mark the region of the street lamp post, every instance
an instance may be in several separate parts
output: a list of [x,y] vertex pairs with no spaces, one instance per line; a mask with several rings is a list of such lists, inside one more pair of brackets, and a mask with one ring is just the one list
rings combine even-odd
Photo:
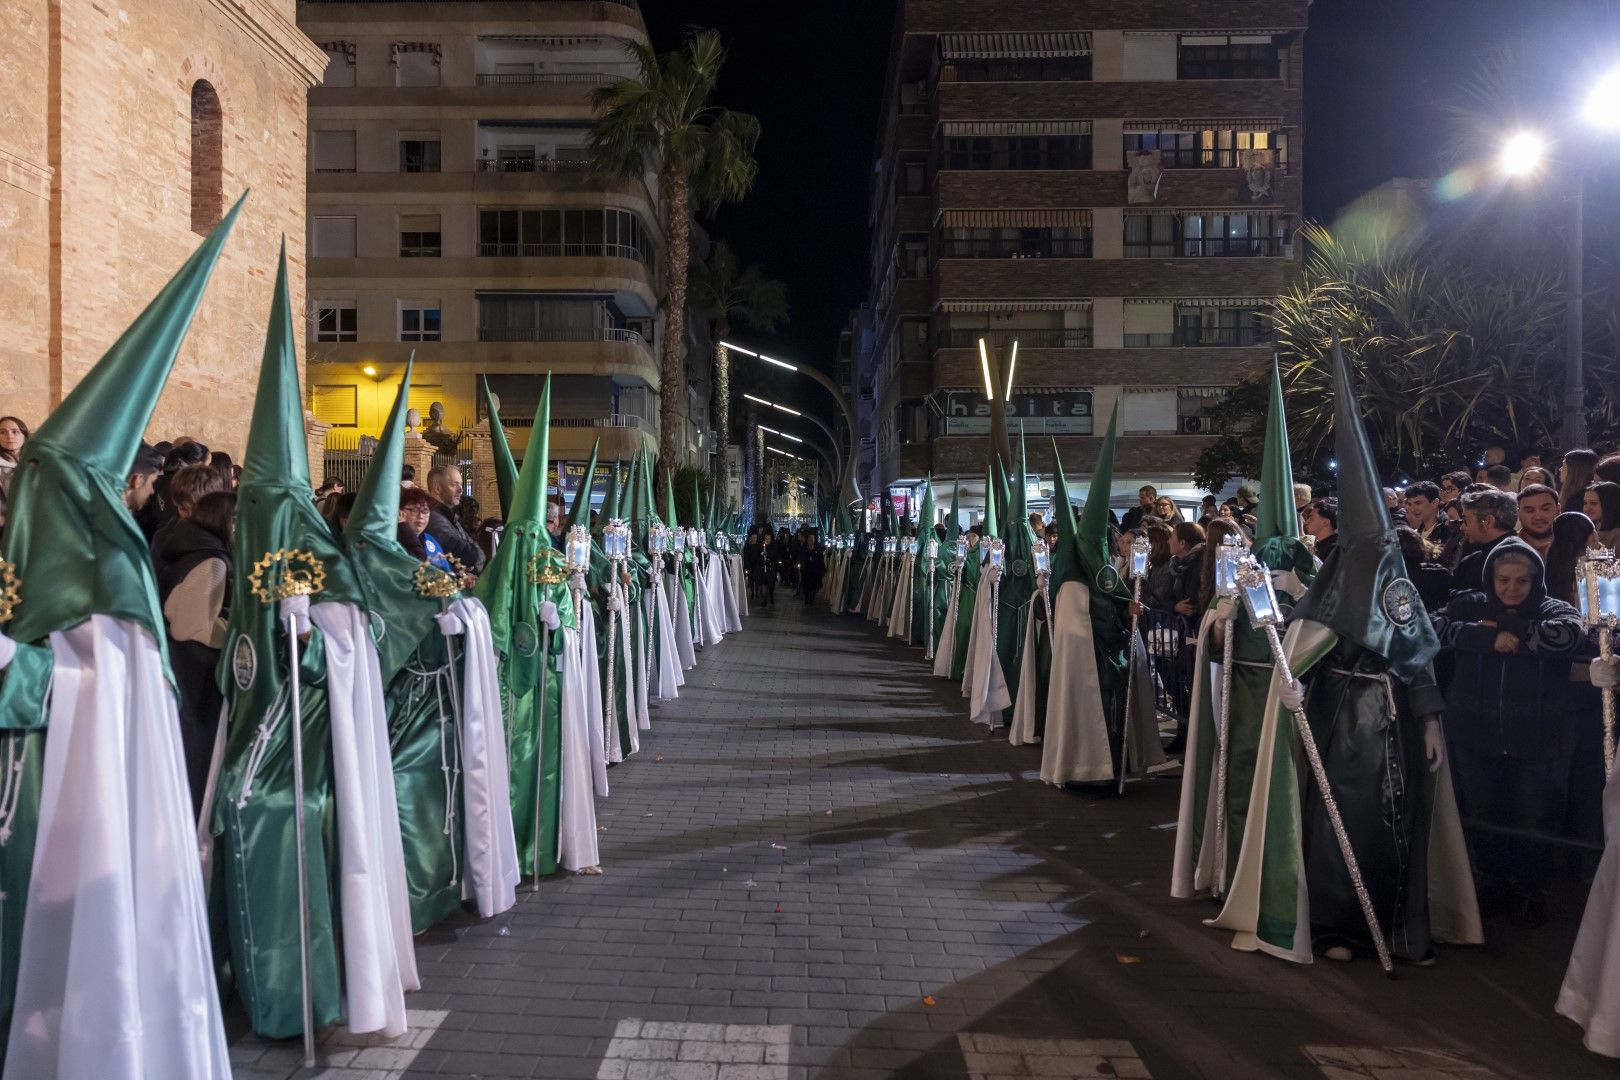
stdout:
[[858,458],[858,441],[859,435],[852,406],[841,390],[826,376],[817,369],[788,362],[722,341],[720,346],[729,351],[752,357],[777,367],[809,377],[830,394],[839,405],[848,431],[849,448],[839,479],[847,485],[849,494],[858,501],[861,495],[855,473],[855,465]]

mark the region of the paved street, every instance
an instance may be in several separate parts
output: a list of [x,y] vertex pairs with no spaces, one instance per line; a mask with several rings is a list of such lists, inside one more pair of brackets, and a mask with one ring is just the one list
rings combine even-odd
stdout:
[[[789,599],[750,617],[747,631],[705,651],[680,701],[657,709],[641,754],[611,771],[612,796],[601,805],[604,876],[552,879],[488,924],[461,916],[418,940],[424,989],[409,999],[417,1029],[397,1043],[332,1036],[323,1045],[329,1080],[386,1080],[433,1076],[704,1080],[1057,1076],[1426,1080],[1617,1076],[1620,1066],[1582,1051],[1578,1029],[1551,1012],[1581,900],[1570,893],[1552,926],[1532,933],[1493,923],[1487,948],[1445,951],[1434,969],[1403,968],[1391,983],[1370,962],[1302,968],[1238,952],[1199,922],[1213,907],[1167,897],[1177,785],[1173,778],[1135,784],[1124,800],[1091,801],[1038,783],[1038,750],[1017,749],[969,724],[955,688],[927,676],[920,651],[895,646],[860,619],[810,615]],[[240,1080],[298,1077],[296,1047],[242,1038],[235,1044]]]

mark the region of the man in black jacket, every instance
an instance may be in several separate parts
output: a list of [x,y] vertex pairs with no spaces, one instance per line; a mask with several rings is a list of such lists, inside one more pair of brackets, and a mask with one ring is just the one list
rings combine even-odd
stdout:
[[1486,488],[1462,495],[1464,555],[1457,565],[1453,576],[1452,593],[1484,591],[1485,585],[1483,573],[1487,556],[1506,538],[1512,536],[1518,523],[1517,497],[1513,493]]
[[463,496],[463,480],[459,469],[454,466],[441,466],[430,470],[427,483],[428,491],[435,501],[427,529],[443,550],[460,561],[471,574],[481,573],[485,559],[483,551],[461,525],[457,511]]

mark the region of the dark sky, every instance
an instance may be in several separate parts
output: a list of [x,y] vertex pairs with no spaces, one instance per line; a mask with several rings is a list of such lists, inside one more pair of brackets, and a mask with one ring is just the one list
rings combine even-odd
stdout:
[[[759,181],[746,203],[723,210],[710,229],[787,284],[793,320],[771,345],[784,355],[828,367],[847,311],[865,296],[868,245],[867,190],[894,5],[892,0],[803,0],[797,3],[762,3],[757,0],[641,0],[657,48],[672,48],[686,25],[721,30],[730,50],[718,103],[757,114],[763,126]],[[1619,41],[1620,21],[1608,0],[1315,0],[1307,39],[1305,167],[1307,216],[1327,219],[1349,200],[1393,176],[1433,175],[1455,163],[1459,145],[1452,111],[1467,84],[1492,67],[1494,51],[1505,46],[1522,58],[1517,69],[1538,75],[1529,106],[1574,91],[1568,84],[1595,63],[1595,41]]]

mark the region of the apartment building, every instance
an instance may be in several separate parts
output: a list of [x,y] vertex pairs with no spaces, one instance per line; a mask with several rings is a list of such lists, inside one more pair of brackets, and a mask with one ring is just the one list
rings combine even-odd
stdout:
[[1032,469],[1051,477],[1053,437],[1070,477],[1089,475],[1114,404],[1121,410],[1116,492],[1151,481],[1188,488],[1186,472],[1211,437],[1208,409],[1269,350],[1265,311],[1298,267],[1293,239],[1301,203],[1303,37],[1308,0],[900,0],[871,192],[870,346],[858,356],[856,382],[873,422],[874,462],[868,490],[906,487],[924,476],[982,475],[989,418],[978,350],[980,337],[1006,357],[1017,340],[1016,384],[1008,415],[1028,435]]
[[[581,463],[600,436],[604,460],[626,460],[642,446],[657,448],[662,237],[655,174],[624,180],[594,172],[587,148],[595,118],[591,91],[636,73],[625,45],[649,41],[635,0],[500,0],[428,3],[303,1],[298,6],[298,24],[328,56],[324,82],[309,94],[309,391],[315,416],[333,425],[327,445],[343,447],[378,431],[409,355],[417,356],[411,401],[426,417],[436,401],[452,434],[481,420],[476,377],[488,376],[519,454],[526,444],[546,371],[553,373],[551,456]],[[707,428],[707,398],[683,386],[690,451],[696,456]]]

